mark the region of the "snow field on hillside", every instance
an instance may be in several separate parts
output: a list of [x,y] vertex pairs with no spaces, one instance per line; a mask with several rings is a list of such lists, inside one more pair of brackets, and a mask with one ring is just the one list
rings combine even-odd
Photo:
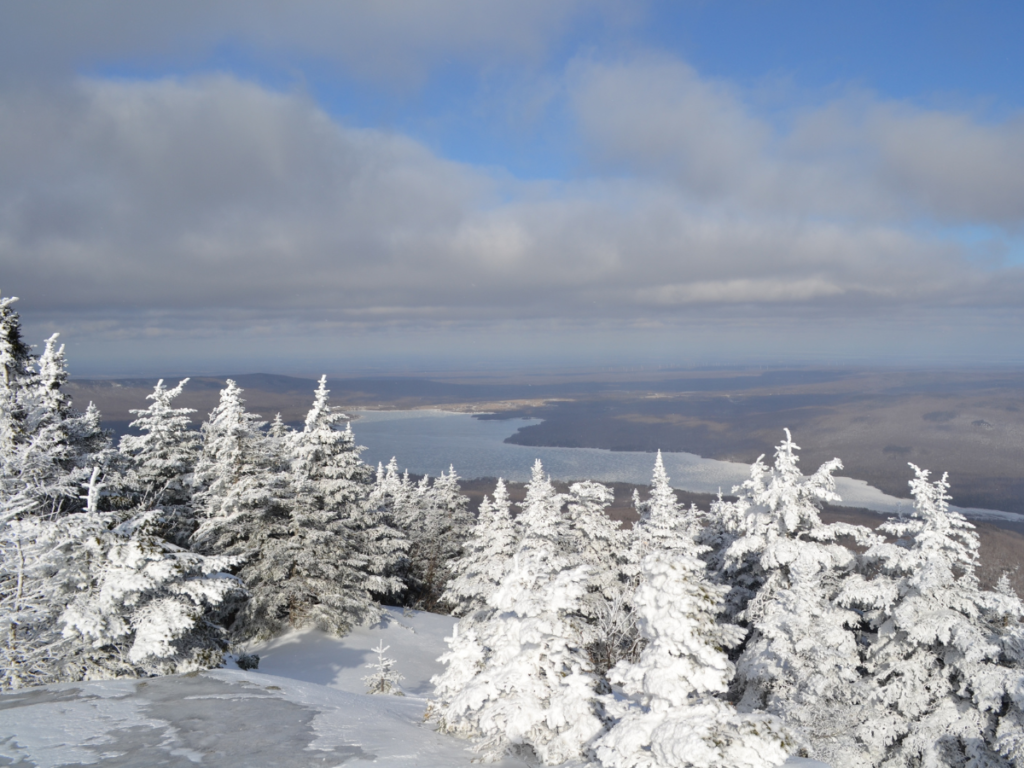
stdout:
[[[201,765],[236,768],[376,765],[382,768],[454,768],[471,765],[474,755],[467,741],[437,733],[423,718],[432,688],[429,679],[443,668],[436,660],[447,648],[444,638],[452,633],[453,617],[387,607],[381,624],[357,628],[342,639],[314,630],[288,633],[249,651],[261,655],[259,671],[224,669],[189,675],[54,685],[0,694],[0,765],[46,768],[74,765],[190,768]],[[381,639],[403,680],[404,697],[365,695],[362,679]],[[530,764],[520,758],[508,757],[495,764],[499,768],[521,768]],[[794,758],[787,765],[822,768],[822,763]]]

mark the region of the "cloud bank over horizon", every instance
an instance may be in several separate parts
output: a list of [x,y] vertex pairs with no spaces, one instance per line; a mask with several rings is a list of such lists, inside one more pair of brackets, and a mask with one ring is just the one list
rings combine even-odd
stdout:
[[[738,80],[704,74],[679,52],[632,44],[593,48],[568,36],[586,20],[604,30],[637,29],[644,23],[611,2],[590,13],[575,3],[502,4],[475,20],[479,4],[441,3],[339,7],[305,2],[290,20],[270,4],[244,20],[226,3],[216,14],[186,3],[176,12],[128,13],[121,38],[94,22],[104,14],[52,23],[36,18],[12,19],[37,32],[42,54],[22,42],[3,53],[0,103],[0,291],[21,296],[27,330],[58,331],[92,358],[88,369],[168,366],[307,364],[349,356],[380,368],[496,360],[501,350],[523,363],[654,361],[664,364],[825,360],[1018,363],[1024,350],[1017,332],[1024,307],[1024,113],[919,104],[842,83],[824,96],[765,108],[765,94]],[[451,104],[516,105],[524,92],[539,94],[524,130],[541,144],[571,143],[571,173],[516,174],[514,167],[459,157],[444,146],[475,137],[463,127],[436,128],[464,117],[462,107],[382,122],[358,100],[274,81],[230,58],[210,61],[208,52],[233,33],[268,61],[295,49],[331,68],[329,75],[388,93],[396,105],[434,91],[444,59],[480,69],[468,96],[451,85]],[[96,70],[148,55],[156,61],[116,75]]]

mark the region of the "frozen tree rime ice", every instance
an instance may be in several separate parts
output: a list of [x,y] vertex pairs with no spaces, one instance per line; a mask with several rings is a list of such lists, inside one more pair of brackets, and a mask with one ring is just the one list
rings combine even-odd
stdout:
[[452,652],[446,659],[453,674],[435,680],[443,696],[435,703],[434,711],[445,730],[479,737],[477,748],[484,760],[494,761],[511,750],[530,748],[544,764],[555,765],[583,755],[589,742],[603,729],[595,710],[595,679],[579,633],[580,611],[588,577],[586,566],[574,567],[558,546],[568,525],[561,518],[560,499],[537,461],[524,504],[522,527],[524,534],[507,575],[488,601],[494,612],[488,619],[471,623],[463,641],[457,631],[450,642]]
[[635,663],[622,661],[609,672],[609,679],[629,697],[624,701],[609,701],[608,710],[619,718],[596,743],[596,754],[605,768],[768,768],[782,764],[791,751],[790,738],[778,719],[765,714],[741,714],[722,698],[735,671],[724,650],[739,644],[746,632],[738,626],[716,622],[725,589],[708,582],[704,563],[693,554],[656,549],[643,560],[643,576],[635,598],[640,631],[647,644]]
[[510,513],[510,503],[504,481],[499,478],[494,493],[494,502],[485,496],[480,506],[477,521],[463,547],[463,554],[452,566],[453,576],[441,600],[452,606],[453,615],[466,616],[485,607],[489,597],[499,585],[509,566],[519,540]]
[[384,646],[382,639],[373,650],[376,654],[376,659],[365,665],[374,671],[372,675],[363,676],[362,681],[366,686],[366,693],[371,694],[378,694],[404,696],[399,683],[405,678],[393,670],[395,660],[385,655],[390,646]]

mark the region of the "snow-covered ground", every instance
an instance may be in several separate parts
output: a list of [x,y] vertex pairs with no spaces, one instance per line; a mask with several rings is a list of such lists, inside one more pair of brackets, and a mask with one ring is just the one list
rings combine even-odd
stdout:
[[[381,625],[357,629],[342,639],[316,631],[293,632],[250,650],[261,655],[259,671],[242,671],[234,667],[185,676],[54,685],[0,695],[0,766],[153,766],[237,768],[376,765],[381,767],[446,768],[472,765],[473,754],[465,741],[437,733],[423,718],[432,688],[428,680],[442,668],[435,659],[447,649],[443,638],[451,633],[453,617],[389,608]],[[375,655],[371,649],[382,639],[402,676],[406,696],[366,696],[361,678],[370,672],[365,666]],[[521,768],[530,764],[510,756],[496,766]],[[786,765],[823,768],[823,763],[793,758]]]

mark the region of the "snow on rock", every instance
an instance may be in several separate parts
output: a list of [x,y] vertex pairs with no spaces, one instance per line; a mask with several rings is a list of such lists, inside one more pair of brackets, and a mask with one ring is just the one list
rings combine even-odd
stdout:
[[[443,637],[450,635],[455,618],[388,608],[380,625],[357,629],[342,639],[316,631],[292,633],[250,650],[261,655],[260,670],[219,669],[198,674],[53,685],[0,694],[0,764],[47,768],[71,765],[118,766],[214,766],[221,768],[340,766],[374,765],[380,768],[470,768],[474,755],[465,741],[438,733],[423,718],[431,688],[428,679],[442,669],[435,659],[447,649]],[[362,680],[376,644],[383,639],[396,661],[395,669],[405,676],[406,697],[365,695]],[[821,763],[795,758],[786,764],[797,768],[828,768]],[[525,768],[526,762],[509,756],[496,764],[500,768]]]

